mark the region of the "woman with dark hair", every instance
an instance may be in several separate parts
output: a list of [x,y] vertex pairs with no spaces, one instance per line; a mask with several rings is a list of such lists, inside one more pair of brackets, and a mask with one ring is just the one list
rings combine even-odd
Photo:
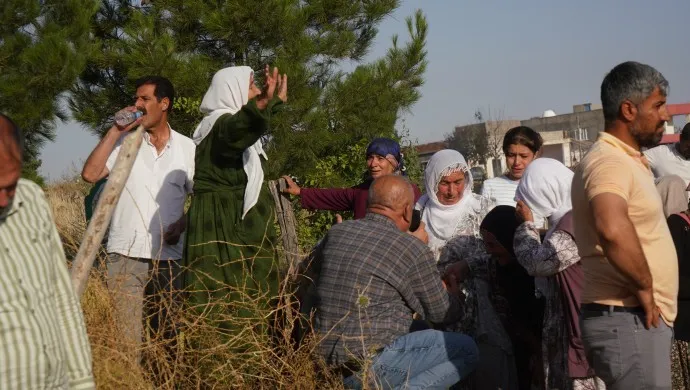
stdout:
[[484,182],[481,190],[481,194],[495,199],[497,205],[504,205],[515,206],[515,194],[519,181],[528,165],[535,159],[543,144],[542,138],[537,132],[530,128],[525,126],[519,126],[511,129],[505,134],[502,146],[508,168],[507,172],[500,176],[489,179]]
[[674,325],[674,342],[672,348],[672,381],[673,389],[690,389],[690,354],[688,348],[688,342],[690,342],[690,210],[686,210],[679,213],[673,214],[668,217],[667,221],[675,246],[679,263],[679,275],[680,281],[678,295],[678,313]]
[[[283,176],[287,184],[287,188],[282,192],[301,197],[301,207],[306,209],[315,210],[344,211],[354,211],[354,219],[363,218],[366,214],[368,190],[374,179],[389,174],[405,175],[404,157],[399,144],[394,140],[387,138],[375,138],[368,146],[366,152],[366,159],[368,175],[364,182],[351,188],[330,188],[326,189],[316,188],[301,188],[288,176]],[[421,197],[421,193],[417,186],[413,184],[416,201]]]
[[492,256],[488,264],[488,276],[491,289],[490,296],[491,302],[511,340],[517,374],[519,390],[531,390],[533,383],[541,383],[541,332],[543,313],[543,302],[534,295],[534,279],[517,261],[513,248],[514,235],[520,223],[516,215],[515,207],[502,205],[496,207],[487,214],[480,226],[482,239],[487,252]]

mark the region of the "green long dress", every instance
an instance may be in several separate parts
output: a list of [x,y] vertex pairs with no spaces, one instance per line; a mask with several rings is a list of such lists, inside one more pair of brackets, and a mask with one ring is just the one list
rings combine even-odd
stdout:
[[251,101],[234,115],[228,114],[219,117],[210,132],[197,147],[195,159],[194,193],[188,215],[187,233],[183,263],[183,282],[188,304],[198,313],[204,313],[205,318],[227,334],[235,334],[248,326],[266,329],[270,326],[268,313],[278,294],[279,273],[274,248],[276,233],[274,225],[274,204],[266,183],[263,183],[258,202],[242,220],[243,201],[247,179],[242,160],[243,152],[267,132],[271,117],[283,103],[275,97],[264,111],[258,109],[255,102]]

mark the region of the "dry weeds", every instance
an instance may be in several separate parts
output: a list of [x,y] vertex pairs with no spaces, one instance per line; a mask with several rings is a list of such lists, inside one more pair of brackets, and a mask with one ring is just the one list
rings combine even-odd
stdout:
[[[314,353],[316,344],[314,338],[307,338],[296,348],[291,336],[296,322],[286,320],[278,337],[273,340],[255,326],[259,322],[265,322],[273,313],[261,305],[261,300],[247,294],[241,303],[258,314],[254,319],[233,319],[229,314],[226,320],[233,321],[241,332],[227,337],[203,318],[175,305],[170,295],[160,297],[157,309],[165,309],[171,314],[167,333],[148,331],[140,350],[126,340],[117,323],[110,295],[99,270],[95,268],[92,272],[87,289],[81,301],[93,354],[93,367],[98,387],[102,389],[257,389],[342,389],[341,381],[326,369]],[[69,259],[75,254],[85,230],[84,206],[83,201],[89,187],[79,180],[66,180],[50,186],[46,193],[53,209],[54,216]],[[293,299],[289,293],[282,293],[281,318],[296,319],[297,314],[290,303]],[[232,313],[238,307],[223,307],[221,311]],[[142,361],[138,362],[136,355],[142,356]],[[232,306],[234,303],[217,303]]]

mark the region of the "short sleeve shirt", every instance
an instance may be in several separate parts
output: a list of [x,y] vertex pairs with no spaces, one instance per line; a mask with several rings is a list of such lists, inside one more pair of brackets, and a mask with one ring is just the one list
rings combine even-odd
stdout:
[[[186,195],[192,192],[194,169],[195,145],[192,140],[171,129],[168,144],[159,153],[150,141],[148,133],[145,134],[130,175],[117,205],[114,211],[108,237],[107,249],[109,253],[117,253],[131,257],[166,260],[182,258],[183,238],[175,245],[169,245],[164,242],[163,235],[169,226],[183,216]],[[112,171],[124,140],[129,134],[121,137],[106,163],[107,168]]]
[[669,324],[673,322],[677,314],[678,272],[678,262],[671,235],[664,216],[661,198],[655,187],[653,174],[644,155],[609,133],[600,133],[599,137],[577,168],[573,179],[572,192],[573,211],[578,248],[585,276],[585,286],[582,302],[621,306],[638,306],[638,301],[630,288],[631,282],[614,268],[605,257],[595,230],[595,216],[591,215],[590,201],[599,194],[612,193],[624,198],[628,205],[628,215],[634,226],[652,275],[655,300],[660,308],[664,320]]

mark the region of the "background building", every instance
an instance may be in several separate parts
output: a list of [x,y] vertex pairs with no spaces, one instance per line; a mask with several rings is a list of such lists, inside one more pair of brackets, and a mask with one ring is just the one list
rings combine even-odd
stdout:
[[[604,127],[603,111],[600,104],[585,103],[573,106],[573,112],[558,115],[552,110],[545,111],[542,116],[523,120],[506,120],[488,121],[455,127],[455,132],[474,131],[484,131],[488,140],[488,149],[484,164],[470,163],[474,166],[480,166],[484,171],[487,178],[495,177],[506,171],[505,160],[501,149],[503,136],[509,129],[520,125],[529,127],[540,133],[544,141],[541,156],[555,159],[570,167],[576,165],[582,158]],[[668,111],[672,118],[666,125],[666,131],[661,143],[673,143],[678,141],[677,129],[674,125],[673,118],[681,115],[685,117],[685,123],[690,123],[690,102],[681,104],[668,104]],[[435,142],[416,146],[423,168],[428,160],[436,151],[446,148],[448,143],[442,142]]]

